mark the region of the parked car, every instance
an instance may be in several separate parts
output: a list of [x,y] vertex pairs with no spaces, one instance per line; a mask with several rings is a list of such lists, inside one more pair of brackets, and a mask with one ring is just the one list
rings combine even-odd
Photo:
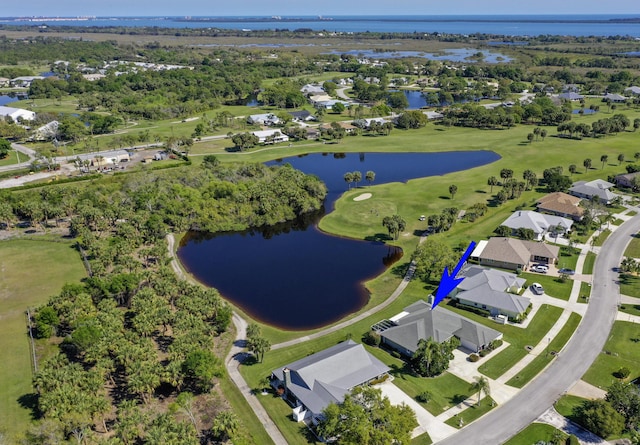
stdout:
[[424,221],[426,220],[426,216],[425,215],[421,215],[419,218],[420,221]]
[[530,287],[532,292],[537,295],[541,295],[544,294],[544,288],[538,283],[533,283]]
[[575,271],[571,269],[563,268],[558,271],[560,273],[558,274],[574,275],[575,273]]
[[538,265],[536,265],[531,268],[532,271],[540,273],[547,273],[549,269],[548,266],[540,264]]

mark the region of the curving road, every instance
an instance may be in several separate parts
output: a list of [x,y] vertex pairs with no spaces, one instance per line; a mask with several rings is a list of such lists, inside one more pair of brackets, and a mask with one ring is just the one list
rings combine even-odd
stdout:
[[616,317],[618,304],[621,298],[618,283],[618,274],[613,270],[619,266],[623,253],[633,234],[640,230],[640,215],[637,215],[614,231],[603,245],[597,257],[594,270],[592,291],[587,311],[578,329],[557,359],[541,374],[510,400],[472,424],[437,444],[444,445],[455,445],[471,443],[488,444],[501,444],[537,419],[544,412],[585,373],[601,352],[608,337]]

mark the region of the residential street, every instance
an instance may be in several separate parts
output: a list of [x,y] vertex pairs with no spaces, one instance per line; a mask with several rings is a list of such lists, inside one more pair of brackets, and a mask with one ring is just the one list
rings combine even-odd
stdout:
[[587,311],[578,329],[557,359],[540,375],[510,400],[455,434],[437,443],[444,445],[455,445],[465,443],[499,444],[504,442],[534,421],[552,406],[555,401],[578,381],[601,352],[617,315],[617,306],[621,297],[617,282],[618,274],[613,269],[618,267],[623,253],[633,234],[640,230],[640,215],[636,215],[613,232],[600,250],[594,268],[592,292]]

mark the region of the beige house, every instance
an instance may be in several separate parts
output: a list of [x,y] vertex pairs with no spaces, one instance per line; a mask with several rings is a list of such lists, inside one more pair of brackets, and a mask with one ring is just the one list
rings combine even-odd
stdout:
[[556,264],[559,254],[559,247],[539,242],[521,240],[513,238],[494,237],[486,241],[481,241],[470,257],[477,259],[481,265],[511,270],[527,270],[531,263],[539,263]]
[[573,220],[577,221],[581,220],[584,214],[584,209],[579,206],[581,199],[562,192],[553,192],[539,199],[537,203],[537,210],[540,212],[573,219]]

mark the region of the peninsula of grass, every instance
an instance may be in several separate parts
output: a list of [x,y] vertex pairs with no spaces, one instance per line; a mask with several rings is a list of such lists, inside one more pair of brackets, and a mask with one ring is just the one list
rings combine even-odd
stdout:
[[23,402],[31,398],[33,392],[32,383],[32,367],[31,350],[26,329],[25,309],[36,307],[45,303],[50,296],[58,293],[63,285],[68,282],[77,282],[86,275],[81,259],[71,242],[59,238],[45,237],[41,240],[5,240],[0,243],[0,330],[0,382],[0,431],[4,431],[10,440],[27,430],[33,412]]
[[590,297],[591,290],[591,286],[590,284],[585,282],[580,282],[580,287],[579,302],[584,303],[588,302],[588,298]]
[[588,251],[584,261],[582,273],[585,274],[592,274],[596,258],[596,254],[592,252]]
[[640,258],[640,236],[639,234],[635,234],[632,238],[624,253],[624,256],[634,258]]
[[592,241],[593,246],[598,247],[602,246],[603,245],[605,241],[611,233],[610,229],[605,229],[596,236]]
[[479,418],[497,406],[494,400],[490,397],[484,397],[479,405],[475,403],[463,411],[456,415],[445,421],[445,423],[455,428],[460,428],[465,426]]
[[540,443],[550,443],[558,433],[562,439],[566,439],[567,435],[561,431],[550,425],[539,423],[533,423],[520,432],[503,445],[528,445]]
[[523,273],[519,276],[526,279],[528,284],[536,282],[542,285],[546,294],[552,297],[567,301],[569,300],[573,284],[573,280],[567,279],[563,282],[561,278],[537,273]]
[[637,324],[630,322],[620,321],[616,321],[613,327],[608,340],[603,349],[592,365],[583,377],[583,380],[602,389],[608,388],[613,382],[617,380],[614,374],[618,369],[625,367],[631,370],[631,374],[628,379],[628,382],[640,377],[640,334]]
[[561,351],[576,330],[582,318],[578,313],[571,313],[569,318],[557,335],[552,340],[543,353],[539,355],[523,369],[506,383],[508,385],[521,388],[536,376],[553,360],[554,356],[552,353]]

